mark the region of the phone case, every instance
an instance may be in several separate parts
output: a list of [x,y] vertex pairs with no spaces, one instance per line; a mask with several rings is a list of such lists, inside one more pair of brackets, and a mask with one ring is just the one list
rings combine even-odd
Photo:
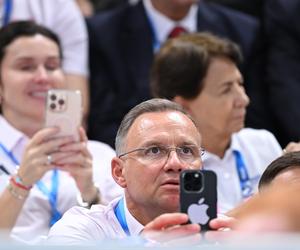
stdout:
[[201,231],[210,230],[209,221],[217,216],[217,179],[216,175],[213,171],[205,170],[186,170],[181,172],[180,179],[180,211],[184,213],[188,214],[190,223],[197,223],[201,225]]
[[75,141],[79,141],[79,136],[78,129],[81,125],[82,113],[82,99],[80,91],[67,90],[59,89],[50,89],[47,94],[46,106],[45,119],[45,127],[51,127],[55,126],[60,128],[59,133],[54,137],[67,136],[73,136]]

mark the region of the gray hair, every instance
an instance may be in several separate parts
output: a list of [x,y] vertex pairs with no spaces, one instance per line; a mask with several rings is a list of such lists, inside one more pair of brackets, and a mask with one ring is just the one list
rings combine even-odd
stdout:
[[139,104],[133,108],[126,114],[121,123],[118,130],[115,143],[116,153],[118,155],[122,154],[124,149],[125,141],[129,130],[136,119],[140,116],[146,113],[155,113],[169,111],[176,111],[181,113],[185,115],[192,121],[197,129],[197,125],[190,115],[186,112],[182,106],[176,103],[166,99],[154,98],[143,102]]

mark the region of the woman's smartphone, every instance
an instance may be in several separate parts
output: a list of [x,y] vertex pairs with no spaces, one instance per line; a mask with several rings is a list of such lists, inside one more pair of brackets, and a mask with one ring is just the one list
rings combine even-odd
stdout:
[[55,137],[66,136],[73,136],[75,141],[79,141],[79,134],[78,130],[81,124],[82,114],[82,99],[81,92],[78,90],[52,89],[48,91],[46,100],[45,123],[45,127],[59,127],[59,133],[55,135]]
[[180,179],[180,211],[184,213],[188,214],[190,224],[191,223],[196,223],[201,225],[201,231],[210,230],[209,223],[211,219],[216,218],[217,214],[217,179],[216,175],[213,171],[203,170],[186,170],[181,172]]

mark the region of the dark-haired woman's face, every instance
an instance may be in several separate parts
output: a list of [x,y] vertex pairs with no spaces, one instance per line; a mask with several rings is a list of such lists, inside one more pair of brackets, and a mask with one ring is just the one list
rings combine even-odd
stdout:
[[208,133],[220,136],[231,136],[231,134],[238,131],[244,127],[244,123],[246,112],[246,108],[249,103],[249,99],[245,92],[243,84],[243,80],[240,72],[234,63],[227,59],[223,58],[214,58],[211,62],[206,76],[203,81],[204,86],[200,94],[193,100],[189,102],[189,107],[188,107],[197,123],[202,134]]
[[13,41],[10,45],[6,47],[5,54],[1,64],[0,92],[2,99],[2,114],[8,119],[18,119],[31,118],[39,120],[43,119],[45,98],[47,90],[53,88],[63,88],[65,84],[64,81],[64,76],[61,67],[61,61],[59,53],[59,49],[56,43],[48,38],[38,34],[31,37],[20,37]]

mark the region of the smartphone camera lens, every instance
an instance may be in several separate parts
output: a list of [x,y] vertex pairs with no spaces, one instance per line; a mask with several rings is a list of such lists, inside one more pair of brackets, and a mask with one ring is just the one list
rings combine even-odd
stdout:
[[58,105],[64,105],[65,101],[63,99],[59,99],[58,103],[60,104]]
[[55,110],[56,108],[56,104],[55,103],[51,103],[50,105],[50,109]]
[[51,100],[54,101],[56,100],[56,95],[54,94],[53,93],[50,97]]
[[190,172],[192,173],[185,173],[184,178],[184,189],[187,191],[192,191],[196,192],[201,190],[202,186],[202,177],[201,173],[194,173]]

